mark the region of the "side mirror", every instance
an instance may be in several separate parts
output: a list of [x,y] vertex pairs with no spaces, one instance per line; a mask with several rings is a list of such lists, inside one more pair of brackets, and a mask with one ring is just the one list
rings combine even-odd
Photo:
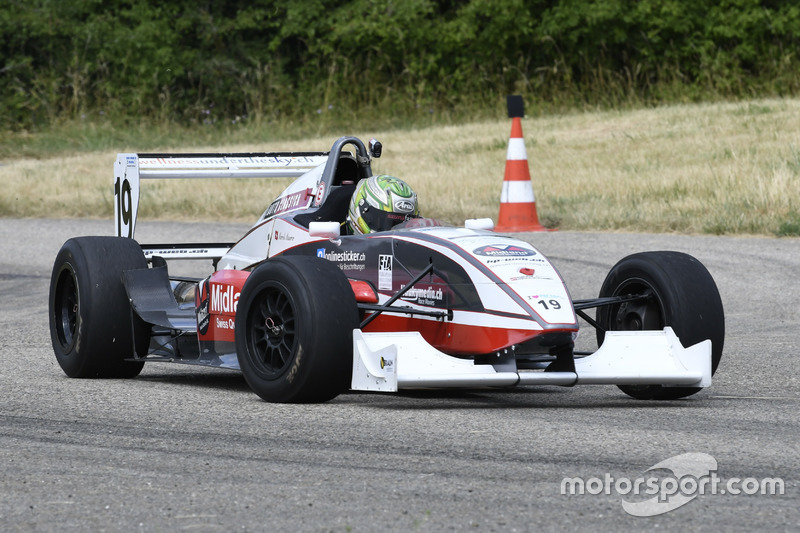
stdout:
[[482,218],[478,219],[469,219],[465,220],[465,228],[469,229],[480,230],[493,231],[494,227],[494,221],[490,218]]
[[327,238],[325,239],[335,240],[340,237],[340,224],[334,221],[330,222],[320,222],[316,221],[314,222],[310,222],[309,227],[309,235],[312,237]]

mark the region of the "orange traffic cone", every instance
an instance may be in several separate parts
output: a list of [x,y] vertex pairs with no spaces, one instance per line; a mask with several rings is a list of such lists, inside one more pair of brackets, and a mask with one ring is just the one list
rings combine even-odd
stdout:
[[512,127],[508,147],[505,171],[498,222],[495,231],[506,232],[541,231],[552,231],[539,224],[525,146],[522,132],[521,119],[518,115],[512,119]]

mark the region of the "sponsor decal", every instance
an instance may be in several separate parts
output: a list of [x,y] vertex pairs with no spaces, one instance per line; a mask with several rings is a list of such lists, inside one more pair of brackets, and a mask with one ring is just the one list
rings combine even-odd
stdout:
[[199,339],[203,341],[221,341],[234,342],[234,335],[235,315],[237,311],[241,290],[249,273],[245,271],[233,270],[224,270],[216,272],[198,284],[195,297]]
[[229,168],[231,166],[241,167],[254,166],[282,167],[303,166],[318,164],[324,160],[310,156],[238,156],[234,157],[226,156],[216,157],[172,157],[142,158],[139,163],[143,166],[172,166],[176,167],[187,166],[200,166]]
[[535,276],[535,269],[527,267],[523,267],[518,270],[518,272],[523,275],[519,276],[511,276],[507,278],[509,282],[510,281],[530,280],[535,279],[541,279],[541,276]]
[[231,285],[226,285],[215,283],[210,283],[211,292],[210,301],[210,312],[216,314],[224,313],[229,314],[235,314],[238,305],[238,301],[240,296],[240,292],[236,291],[235,287]]
[[162,256],[175,255],[201,255],[210,253],[210,250],[206,248],[189,248],[185,249],[149,249],[144,251],[146,257],[150,257],[154,255]]
[[306,207],[308,204],[308,198],[314,195],[311,188],[306,190],[293,193],[277,199],[270,205],[265,214],[264,218],[277,214],[302,207]]
[[216,317],[216,329],[234,330],[235,322],[234,318]]
[[333,262],[364,261],[365,259],[365,253],[363,252],[346,251],[334,252],[328,252],[324,249],[317,249],[317,256],[322,257]]
[[414,287],[410,288],[403,296],[401,299],[418,303],[418,304],[432,306],[440,304],[443,300],[443,292],[441,288],[434,289],[432,286],[428,286],[426,289]]
[[392,291],[393,277],[392,271],[393,265],[393,256],[381,254],[378,258],[378,289]]
[[332,262],[336,263],[341,270],[355,271],[361,271],[365,270],[365,262],[366,256],[364,252],[358,252],[346,250],[344,251],[328,251],[324,248],[317,249],[317,257],[323,258]]
[[395,210],[401,212],[409,213],[413,212],[414,207],[413,203],[407,200],[400,200],[396,202],[395,201],[394,206]]
[[289,233],[283,233],[276,230],[274,233],[274,240],[294,241],[295,240],[295,236]]
[[196,310],[198,329],[199,335],[204,335],[207,333],[209,325],[209,279],[205,279],[201,284],[198,284],[196,295]]
[[126,156],[126,166],[131,167],[135,167],[137,164],[137,157],[135,156]]
[[558,299],[563,297],[565,295],[559,294],[536,294],[534,295],[529,295],[528,294],[527,299],[532,300],[537,300],[547,298],[554,299]]
[[381,357],[380,360],[380,365],[381,369],[386,371],[388,373],[393,373],[394,371],[394,360]]
[[356,271],[361,271],[365,270],[365,264],[359,263],[342,263],[338,265],[341,270],[351,271],[355,270]]
[[473,250],[473,254],[482,256],[497,257],[523,257],[536,255],[535,251],[531,249],[512,244],[498,244],[494,245],[488,245],[482,246]]

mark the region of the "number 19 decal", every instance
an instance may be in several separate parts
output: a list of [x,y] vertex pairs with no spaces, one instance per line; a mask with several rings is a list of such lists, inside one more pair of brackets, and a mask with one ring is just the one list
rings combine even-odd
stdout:
[[117,225],[117,236],[132,237],[132,196],[131,185],[127,178],[121,181],[117,176],[114,187],[115,206]]
[[550,299],[549,301],[541,300],[540,299],[537,303],[543,306],[544,309],[547,310],[551,308],[551,307],[556,310],[561,309],[561,305],[558,300],[554,299]]

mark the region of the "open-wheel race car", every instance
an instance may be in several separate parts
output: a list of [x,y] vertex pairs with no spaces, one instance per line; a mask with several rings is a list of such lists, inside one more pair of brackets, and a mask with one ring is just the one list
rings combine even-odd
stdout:
[[[130,378],[139,374],[145,362],[174,362],[240,370],[248,384],[262,399],[273,402],[325,402],[348,390],[391,391],[410,388],[489,387],[540,385],[613,384],[638,399],[672,399],[687,396],[709,385],[721,357],[724,338],[724,316],[720,296],[711,275],[697,259],[680,252],[643,252],[623,258],[611,269],[596,298],[573,300],[558,271],[538,249],[512,236],[493,233],[491,219],[468,220],[463,227],[450,227],[426,218],[407,215],[379,232],[349,232],[345,223],[355,189],[372,175],[371,160],[382,151],[379,142],[343,136],[326,152],[215,154],[120,154],[115,163],[115,236],[78,237],[68,240],[57,255],[51,278],[49,315],[52,343],[59,364],[69,377]],[[252,177],[296,177],[237,243],[140,244],[133,239],[142,179]],[[170,275],[168,264],[172,259],[210,259],[214,272],[202,279]],[[575,347],[580,318],[597,330],[597,350],[579,353]]]

